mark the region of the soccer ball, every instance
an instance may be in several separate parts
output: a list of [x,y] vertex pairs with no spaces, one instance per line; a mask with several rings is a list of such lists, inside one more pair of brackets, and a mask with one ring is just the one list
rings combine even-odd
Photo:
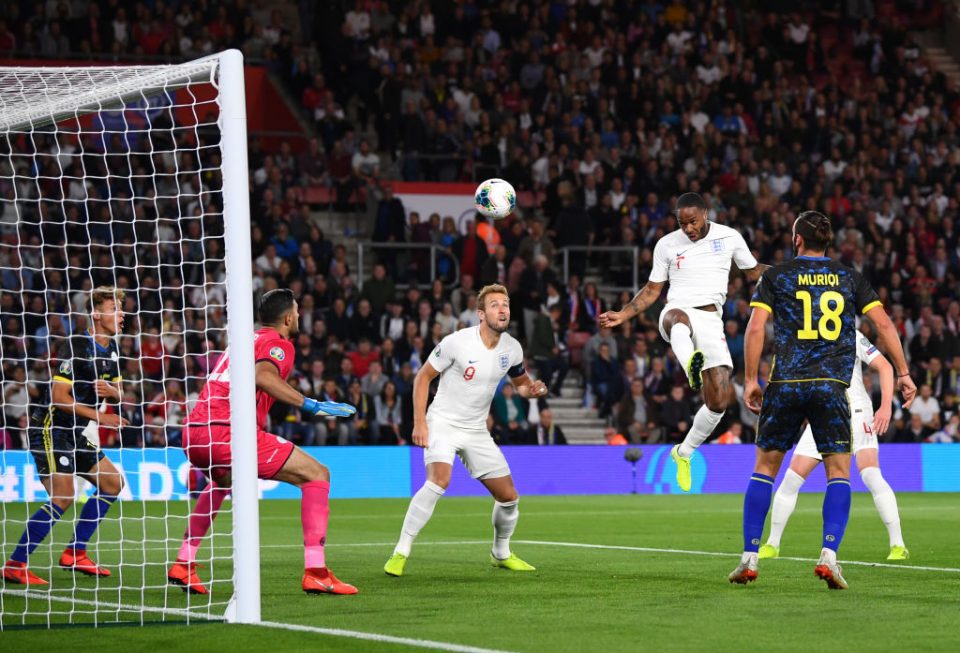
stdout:
[[501,179],[493,178],[482,182],[475,191],[475,209],[485,217],[497,220],[507,217],[514,209],[516,205],[516,192],[510,183]]

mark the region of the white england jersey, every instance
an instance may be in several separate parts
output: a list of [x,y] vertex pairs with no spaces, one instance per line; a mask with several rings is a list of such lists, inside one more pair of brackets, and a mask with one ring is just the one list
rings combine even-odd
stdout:
[[714,305],[720,308],[726,299],[731,261],[735,261],[739,269],[751,269],[758,265],[740,233],[725,225],[709,222],[709,228],[705,238],[693,242],[679,229],[661,238],[656,244],[653,255],[653,267],[648,279],[653,282],[669,282],[668,303],[681,307],[693,307]]
[[864,387],[861,363],[869,365],[873,360],[882,355],[874,344],[869,341],[862,333],[858,331],[856,340],[857,358],[854,367],[848,392],[852,409],[859,408],[873,413],[873,404],[872,399]]
[[471,429],[486,429],[486,421],[494,394],[504,375],[519,376],[524,373],[522,348],[519,342],[508,333],[502,333],[497,346],[491,350],[483,344],[478,326],[462,329],[445,337],[434,349],[429,358],[429,363],[440,373],[439,390],[428,411],[428,417],[438,417],[450,424]]

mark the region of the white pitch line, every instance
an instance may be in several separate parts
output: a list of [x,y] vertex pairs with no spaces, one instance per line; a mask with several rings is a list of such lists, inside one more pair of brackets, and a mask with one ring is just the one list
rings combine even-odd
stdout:
[[[513,653],[508,651],[471,646],[439,641],[393,636],[376,633],[266,621],[248,625],[254,626],[325,635],[438,650],[453,653]],[[31,598],[43,601],[84,605],[111,610],[123,610],[164,614],[175,616],[190,617],[213,621],[223,621],[223,617],[181,609],[156,607],[88,600],[58,596],[27,590],[16,590],[0,587],[0,593],[11,596]]]
[[[674,554],[719,557],[740,557],[741,553],[714,552],[693,550],[642,547],[619,545],[608,545],[530,540],[514,540],[515,543],[532,545],[595,549]],[[845,560],[841,559],[840,562],[845,565],[890,568],[895,569],[960,573],[960,568],[937,567],[914,565],[900,565],[885,563]],[[807,562],[817,562],[816,558],[782,557],[776,559],[781,560]]]
[[[713,557],[739,557],[741,553],[632,546],[532,540],[513,540],[514,543],[528,545],[627,551]],[[960,573],[960,568],[939,567],[905,564],[907,565],[840,559],[841,564],[859,566],[937,572]],[[490,540],[429,541],[417,542],[418,546],[467,546],[489,544]],[[391,547],[395,546],[395,542],[371,542],[351,543],[327,542],[326,547],[346,548]],[[262,544],[261,549],[301,549],[303,544],[293,543],[289,544]],[[776,559],[800,562],[816,562],[817,558],[808,558],[781,556]],[[137,551],[166,551],[169,547],[137,547]],[[229,557],[232,553],[232,549],[224,549],[222,556],[215,556],[214,560]],[[103,552],[116,552],[121,549],[100,547],[92,550]],[[150,565],[166,564],[149,562]]]
[[395,644],[460,653],[511,653],[501,650],[484,648],[445,642],[393,636],[366,632],[275,622],[259,622],[258,626],[294,631],[312,633],[370,641]]

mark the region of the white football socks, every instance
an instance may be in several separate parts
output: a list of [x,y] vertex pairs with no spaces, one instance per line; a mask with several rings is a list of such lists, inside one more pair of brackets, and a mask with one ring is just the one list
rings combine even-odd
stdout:
[[437,503],[444,494],[445,489],[427,480],[413,497],[409,505],[403,524],[399,540],[394,552],[409,558],[413,542],[430,519]]
[[715,412],[711,410],[704,404],[697,412],[694,418],[692,427],[685,437],[678,450],[678,454],[685,458],[689,458],[692,454],[712,433],[721,420],[724,414],[723,412]]
[[692,340],[691,330],[686,324],[680,323],[676,323],[672,328],[670,332],[670,344],[677,359],[686,374],[687,365],[694,351],[694,344]]
[[502,560],[510,557],[510,540],[514,532],[519,516],[518,499],[510,502],[503,503],[495,501],[492,516],[492,523],[494,527],[494,536],[492,553],[495,558]]
[[869,467],[861,471],[861,478],[871,493],[877,510],[888,532],[890,546],[904,546],[896,497],[892,489],[883,477],[879,467]]
[[791,469],[788,469],[780,486],[777,490],[773,499],[773,503],[771,519],[771,529],[766,543],[775,547],[779,547],[784,530],[790,517],[796,506],[799,491],[806,480]]

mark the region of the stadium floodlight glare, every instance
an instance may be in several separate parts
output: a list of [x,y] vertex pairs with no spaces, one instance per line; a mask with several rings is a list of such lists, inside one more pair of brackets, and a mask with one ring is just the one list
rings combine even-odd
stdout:
[[[0,334],[4,371],[25,378],[4,380],[39,387],[51,382],[50,355],[90,325],[89,290],[104,285],[125,289],[126,326],[117,340],[124,397],[119,412],[145,418],[113,436],[93,428],[90,434],[124,475],[126,486],[89,544],[90,556],[113,573],[108,577],[88,577],[58,568],[59,555],[91,486],[78,479],[76,503],[30,556],[29,569],[51,583],[45,588],[7,583],[0,588],[0,628],[13,625],[215,619],[252,623],[260,621],[259,535],[250,228],[243,57],[236,49],[182,64],[79,67],[0,67],[0,273],[6,295]],[[194,475],[179,446],[178,433],[206,375],[228,344],[233,452],[232,519],[220,516],[218,531],[202,547],[209,596],[193,596],[167,583],[166,570],[176,557],[189,511],[189,478]],[[10,484],[1,484],[0,554],[9,558],[30,516],[48,497],[35,477],[15,500],[6,495]],[[4,413],[29,416],[38,398],[10,388],[16,406],[4,399]],[[8,470],[7,452],[0,450],[0,480]],[[7,431],[27,442],[22,422]],[[158,342],[163,353],[151,353]]]

